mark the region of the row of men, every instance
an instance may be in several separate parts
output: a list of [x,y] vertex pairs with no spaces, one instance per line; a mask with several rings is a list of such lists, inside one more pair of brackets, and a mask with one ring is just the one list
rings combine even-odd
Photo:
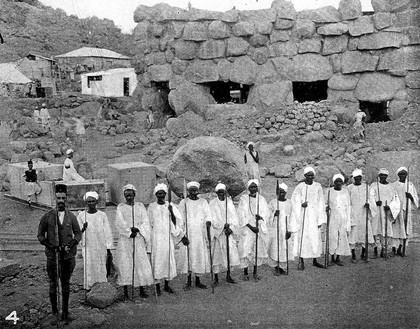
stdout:
[[[391,184],[387,182],[388,172],[381,168],[377,180],[370,187],[363,183],[361,170],[354,170],[353,175],[354,183],[344,188],[344,177],[338,173],[333,178],[334,186],[324,191],[319,183],[315,182],[315,170],[308,166],[304,171],[305,180],[299,184],[293,192],[290,200],[286,198],[288,187],[283,183],[277,187],[277,198],[267,203],[264,197],[259,194],[259,180],[251,179],[248,183],[248,193],[241,196],[237,210],[227,194],[225,185],[219,183],[215,189],[217,197],[209,202],[199,197],[199,182],[187,183],[188,196],[177,206],[165,200],[168,192],[166,184],[158,184],[154,190],[157,200],[146,209],[140,202],[135,202],[136,188],[131,184],[124,186],[123,191],[126,202],[118,205],[116,213],[116,225],[119,235],[115,258],[118,273],[117,284],[124,286],[125,297],[128,297],[128,286],[140,287],[140,296],[147,297],[144,286],[156,284],[156,293],[161,294],[160,284],[164,281],[164,290],[170,293],[174,292],[168,283],[179,273],[188,273],[186,289],[192,288],[192,274],[195,274],[195,287],[206,288],[200,279],[201,274],[210,272],[211,260],[215,274],[214,283],[218,283],[218,274],[223,270],[227,270],[227,282],[235,283],[229,272],[233,267],[242,267],[244,280],[249,280],[248,265],[254,265],[254,278],[258,280],[257,267],[265,263],[274,268],[276,274],[287,274],[287,262],[298,256],[300,270],[304,270],[304,259],[311,258],[314,266],[322,268],[327,264],[321,264],[317,259],[324,252],[321,237],[329,214],[330,218],[328,227],[330,264],[344,265],[339,257],[350,254],[355,262],[355,244],[362,244],[362,258],[368,258],[365,254],[366,223],[368,227],[368,243],[374,245],[374,256],[378,256],[378,247],[383,257],[385,253],[384,245],[390,237],[395,253],[400,253],[405,239],[412,235],[411,207],[418,207],[418,197],[413,184],[407,182],[407,168],[398,169],[399,180]],[[95,282],[107,282],[106,261],[113,243],[111,230],[106,213],[96,209],[98,198],[97,192],[89,192],[84,196],[88,208],[76,217],[65,209],[65,193],[57,192],[57,210],[52,210],[43,216],[39,225],[38,240],[46,246],[47,268],[50,280],[50,295],[53,313],[57,312],[55,263],[57,255],[61,255],[61,276],[63,296],[63,317],[68,317],[69,280],[75,264],[76,245],[81,241],[85,268],[84,287],[89,290]],[[406,211],[408,216],[407,228],[403,227]],[[176,259],[175,252],[176,246],[180,250]],[[58,231],[54,231],[58,222]]]

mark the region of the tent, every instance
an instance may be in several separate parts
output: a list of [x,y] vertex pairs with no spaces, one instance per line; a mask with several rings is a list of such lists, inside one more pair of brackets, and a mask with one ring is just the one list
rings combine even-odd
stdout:
[[15,84],[23,84],[29,83],[33,82],[18,70],[15,63],[0,63],[0,83],[2,84],[6,84],[10,83]]

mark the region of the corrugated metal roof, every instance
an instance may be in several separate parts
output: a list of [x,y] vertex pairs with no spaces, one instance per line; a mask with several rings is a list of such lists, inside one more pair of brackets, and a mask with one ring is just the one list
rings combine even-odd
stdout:
[[128,57],[123,55],[107,49],[99,48],[88,47],[84,47],[67,53],[55,56],[57,58],[79,57],[102,57],[106,58],[127,59],[131,59]]
[[0,83],[13,83],[22,84],[29,83],[32,81],[29,79],[18,70],[15,63],[0,63]]

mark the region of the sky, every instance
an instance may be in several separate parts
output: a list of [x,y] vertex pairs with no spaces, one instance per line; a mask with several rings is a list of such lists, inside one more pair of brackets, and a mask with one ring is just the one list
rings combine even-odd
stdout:
[[[270,8],[273,0],[188,0],[125,0],[121,1],[115,0],[39,0],[45,5],[55,8],[61,8],[69,15],[73,14],[81,18],[85,18],[95,16],[99,18],[107,18],[114,21],[116,26],[122,29],[123,33],[131,33],[136,24],[133,20],[133,14],[138,5],[142,4],[148,6],[152,6],[158,3],[164,2],[176,7],[187,9],[189,1],[193,8],[205,9],[224,12],[234,8],[241,10],[250,10]],[[331,5],[337,8],[340,0],[289,0],[294,4],[295,10],[300,11],[306,9],[312,9],[321,7]],[[370,0],[361,0],[363,11],[372,11]]]

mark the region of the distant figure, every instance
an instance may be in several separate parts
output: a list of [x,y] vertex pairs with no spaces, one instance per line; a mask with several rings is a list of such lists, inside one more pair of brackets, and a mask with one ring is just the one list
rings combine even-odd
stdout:
[[85,131],[84,123],[81,116],[79,115],[78,117],[72,118],[75,123],[75,132],[77,141],[76,142],[79,147],[83,147],[83,144],[85,139],[85,135],[86,129]]
[[75,152],[71,149],[66,150],[67,157],[64,162],[63,175],[63,180],[66,181],[85,181],[85,180],[82,176],[78,174],[75,168],[72,160],[74,153]]
[[148,127],[149,131],[153,126],[154,122],[154,117],[153,113],[152,108],[150,105],[149,108],[147,116],[148,123]]
[[40,110],[39,115],[41,121],[42,129],[44,133],[48,133],[51,129],[50,124],[50,118],[51,118],[47,107],[45,103],[43,103]]
[[258,152],[254,149],[254,145],[256,145],[252,142],[247,143],[247,151],[244,156],[244,162],[246,166],[247,170],[247,172],[248,180],[253,179],[257,179],[261,184],[261,180],[259,170],[259,156]]
[[365,132],[365,126],[364,119],[366,116],[366,115],[363,111],[359,109],[359,110],[355,115],[355,121],[353,125],[354,131],[355,129],[354,138],[357,139],[364,139],[365,137],[364,130]]
[[36,106],[33,113],[33,119],[35,123],[40,124],[41,124],[41,121],[39,108],[40,107]]
[[37,174],[35,169],[33,169],[33,164],[32,160],[28,160],[28,170],[26,170],[23,176],[25,179],[25,183],[27,198],[29,209],[32,209],[31,205],[33,197],[36,202],[36,196],[41,193],[41,188],[38,183],[37,180]]

